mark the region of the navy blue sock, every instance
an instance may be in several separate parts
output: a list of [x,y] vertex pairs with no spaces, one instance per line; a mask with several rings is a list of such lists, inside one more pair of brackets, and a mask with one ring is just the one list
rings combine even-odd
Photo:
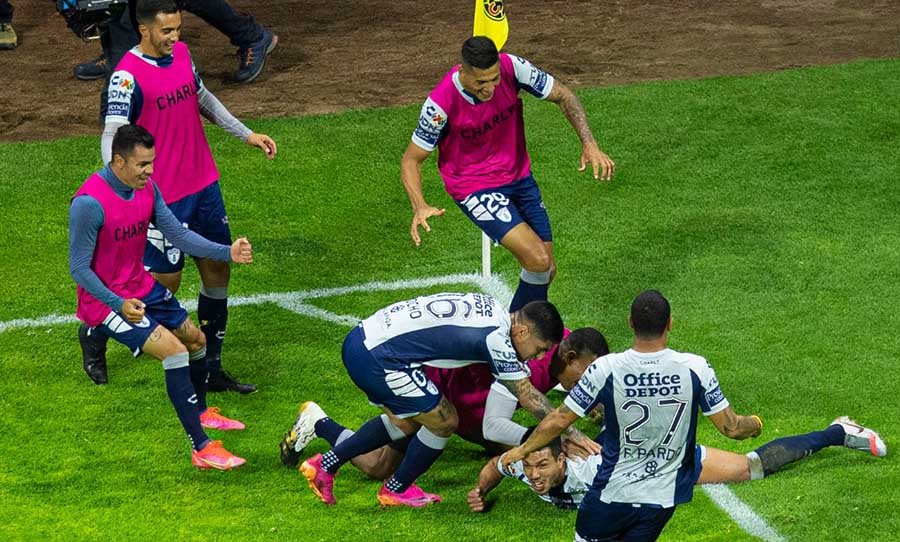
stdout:
[[190,379],[197,397],[197,402],[198,412],[202,413],[207,409],[206,396],[206,392],[208,373],[206,362],[205,350],[201,350],[191,355],[189,363],[190,373]]
[[[207,345],[207,366],[210,376],[215,377],[221,369],[221,351],[228,319],[227,294],[221,298],[215,298],[207,296],[201,291],[198,301],[197,315],[200,322],[200,327],[206,337]],[[209,288],[210,292],[222,290],[227,292],[227,288]]]
[[330,474],[336,473],[341,466],[352,458],[376,449],[391,442],[392,438],[380,416],[369,420],[351,436],[323,455],[323,469]]
[[449,438],[439,437],[430,432],[423,426],[411,440],[405,456],[395,473],[385,484],[388,490],[398,493],[402,493],[421,475],[426,472],[442,453]]
[[545,272],[532,272],[522,269],[519,283],[509,308],[509,312],[516,312],[530,302],[535,301],[546,301],[548,298],[548,291],[551,273],[549,270]]
[[316,422],[314,426],[316,435],[317,436],[326,440],[333,447],[335,446],[338,438],[347,428],[339,424],[330,418],[326,417]]
[[845,431],[840,425],[832,425],[824,430],[795,436],[776,439],[762,446],[754,451],[761,461],[765,477],[776,472],[788,464],[808,456],[828,446],[843,446]]
[[165,369],[165,379],[167,394],[175,409],[177,415],[184,429],[190,440],[194,450],[202,449],[210,440],[203,430],[200,421],[196,395],[190,379],[190,370],[187,364],[187,352],[182,355],[171,356],[163,361],[164,366],[181,365]]

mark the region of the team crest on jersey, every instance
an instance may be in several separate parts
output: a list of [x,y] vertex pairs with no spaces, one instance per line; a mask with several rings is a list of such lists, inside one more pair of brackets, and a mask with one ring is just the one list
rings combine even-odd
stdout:
[[177,264],[180,258],[181,254],[181,250],[173,247],[166,251],[167,258],[172,265]]
[[506,16],[504,8],[504,2],[501,0],[483,0],[483,9],[486,16],[491,20],[499,22],[505,20]]

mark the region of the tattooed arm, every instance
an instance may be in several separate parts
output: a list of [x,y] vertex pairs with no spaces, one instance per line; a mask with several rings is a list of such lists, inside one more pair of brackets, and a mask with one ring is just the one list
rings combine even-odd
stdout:
[[615,163],[599,147],[591,131],[584,108],[576,95],[567,87],[557,80],[546,99],[558,105],[581,140],[583,149],[579,171],[584,171],[588,163],[592,164],[594,179],[611,180],[614,173]]
[[520,404],[540,421],[554,409],[553,405],[546,396],[534,387],[529,378],[525,378],[518,380],[499,380],[518,400]]

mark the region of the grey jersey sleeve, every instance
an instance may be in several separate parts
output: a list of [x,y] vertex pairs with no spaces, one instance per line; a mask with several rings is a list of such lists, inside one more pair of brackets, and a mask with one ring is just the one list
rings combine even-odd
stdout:
[[229,133],[244,141],[250,136],[253,132],[229,112],[227,108],[219,101],[217,97],[204,86],[200,86],[198,93],[198,100],[201,113],[203,116]]

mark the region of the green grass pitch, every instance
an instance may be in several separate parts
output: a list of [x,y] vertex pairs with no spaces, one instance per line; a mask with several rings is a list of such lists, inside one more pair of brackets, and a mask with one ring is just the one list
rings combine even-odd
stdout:
[[[601,146],[617,162],[617,177],[608,185],[577,173],[579,142],[556,107],[525,97],[529,150],[554,226],[559,272],[550,294],[570,327],[597,326],[617,350],[630,344],[626,318],[629,302],[642,288],[657,287],[671,300],[675,325],[671,345],[709,358],[731,403],[742,413],[758,413],[765,422],[763,438],[729,443],[703,421],[700,442],[744,453],[768,439],[822,428],[838,415],[848,414],[881,431],[892,451],[882,460],[844,449],[829,449],[764,481],[732,487],[733,492],[785,539],[800,541],[897,540],[900,536],[900,470],[892,452],[899,434],[897,361],[900,237],[898,60],[884,60],[744,77],[631,85],[580,91]],[[0,331],[0,539],[8,540],[572,540],[574,513],[555,510],[510,481],[496,489],[490,513],[471,515],[464,500],[485,460],[474,447],[456,439],[419,484],[444,496],[445,503],[422,510],[381,510],[374,498],[378,485],[348,466],[336,481],[337,508],[320,505],[295,471],[281,467],[276,446],[302,400],[315,399],[336,419],[354,428],[376,412],[345,375],[339,356],[345,326],[264,304],[233,307],[225,349],[225,367],[261,388],[255,396],[212,395],[211,402],[248,424],[244,432],[223,434],[226,447],[249,460],[238,472],[201,472],[190,466],[189,446],[165,394],[160,364],[110,343],[110,385],[97,388],[82,373],[74,323]],[[254,265],[234,269],[231,291],[234,297],[477,272],[480,267],[479,234],[443,192],[433,159],[424,166],[428,201],[448,210],[416,250],[408,237],[411,210],[399,179],[399,160],[417,120],[418,106],[316,117],[251,121],[250,126],[277,139],[280,154],[274,163],[216,128],[209,130],[234,234],[248,236],[256,251]],[[75,312],[75,289],[67,269],[67,206],[72,193],[100,163],[98,138],[74,138],[50,143],[0,144],[0,322]],[[661,541],[755,541],[699,490],[692,504],[679,508]],[[419,290],[357,292],[309,302],[329,311],[360,317]],[[496,249],[493,268],[513,287],[518,267],[504,250]],[[179,299],[195,300],[199,282],[190,264]],[[319,440],[309,453],[327,449]],[[472,288],[458,285],[423,290]]]

